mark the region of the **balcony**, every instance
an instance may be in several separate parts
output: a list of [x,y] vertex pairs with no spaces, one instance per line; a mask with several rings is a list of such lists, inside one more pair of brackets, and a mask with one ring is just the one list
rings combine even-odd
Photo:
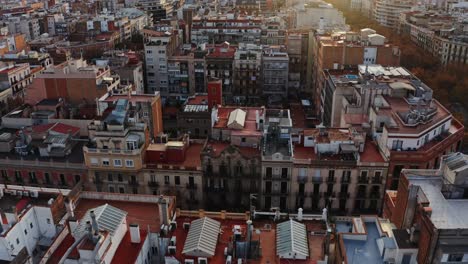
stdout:
[[139,182],[135,181],[136,180],[132,180],[128,182],[129,185],[135,187],[139,186]]
[[297,192],[297,194],[295,194],[299,197],[306,197],[307,195],[307,193],[303,192]]
[[264,180],[273,181],[289,181],[291,177],[290,177],[289,173],[288,175],[278,175],[264,176],[263,178]]
[[350,198],[350,193],[344,192],[337,192],[336,195],[338,197],[341,199],[345,199]]
[[155,181],[149,181],[148,183],[148,187],[154,188],[158,188],[159,187],[159,183]]
[[312,182],[315,183],[319,183],[319,184],[323,182],[323,179],[320,177],[312,177]]
[[300,175],[297,179],[297,182],[300,183],[307,183],[308,179],[306,176],[301,177]]
[[103,183],[104,182],[100,179],[95,179],[94,178],[93,183],[97,185],[102,185]]
[[464,129],[463,125],[456,120],[452,118],[452,126],[448,131],[454,131],[449,133],[445,133],[438,137],[426,143],[420,148],[416,150],[408,150],[408,149],[400,151],[396,150],[390,150],[390,155],[391,159],[396,161],[413,162],[427,162],[427,160],[430,160],[439,155],[463,138],[464,133]]
[[369,196],[370,199],[380,199],[380,193],[378,192],[371,192]]
[[193,184],[187,183],[186,186],[187,189],[196,190],[197,188],[197,184]]
[[362,177],[358,177],[358,183],[361,184],[368,184],[369,182],[369,181],[368,177],[364,177],[360,176]]
[[382,178],[380,177],[376,177],[372,178],[372,184],[382,184]]
[[366,199],[366,193],[364,192],[358,192],[356,195],[356,199]]

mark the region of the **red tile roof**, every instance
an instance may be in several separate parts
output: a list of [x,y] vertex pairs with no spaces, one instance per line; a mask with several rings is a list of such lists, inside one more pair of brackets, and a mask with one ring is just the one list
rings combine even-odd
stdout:
[[360,160],[363,162],[376,162],[374,163],[381,162],[385,162],[384,158],[380,152],[376,143],[369,140],[366,140],[364,152],[360,153]]
[[160,228],[160,224],[159,211],[157,204],[152,203],[136,202],[119,201],[107,200],[100,200],[82,199],[81,197],[75,210],[75,217],[79,219],[83,217],[87,210],[93,208],[106,204],[106,203],[117,208],[127,212],[127,222],[139,224],[140,227],[149,227],[151,232],[159,232]]
[[49,131],[51,131],[62,134],[67,134],[70,132],[74,135],[78,133],[79,133],[80,129],[79,127],[76,127],[68,125],[61,123],[51,123],[49,124],[44,124],[40,125],[32,126],[32,133],[45,133]]
[[140,228],[140,235],[141,243],[131,243],[130,231],[128,230],[122,240],[111,262],[117,264],[122,263],[124,260],[129,263],[135,263],[142,248],[145,240],[148,234],[147,230]]

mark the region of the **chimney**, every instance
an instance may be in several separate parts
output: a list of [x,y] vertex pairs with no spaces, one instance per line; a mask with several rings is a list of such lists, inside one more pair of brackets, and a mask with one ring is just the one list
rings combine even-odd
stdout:
[[89,221],[87,221],[86,224],[85,230],[87,234],[88,238],[88,239],[92,240],[93,237],[92,230],[91,222]]
[[69,232],[72,233],[75,231],[79,224],[79,221],[74,217],[69,217],[68,222],[68,224]]
[[131,243],[140,243],[141,241],[140,233],[140,229],[138,224],[129,224],[130,232]]
[[92,221],[92,233],[95,235],[97,235],[99,231],[99,228],[96,218],[94,211],[91,211],[90,214]]
[[303,210],[304,209],[300,208],[298,210],[297,220],[300,221],[304,220],[303,219]]
[[160,217],[161,225],[168,225],[169,221],[169,217],[168,204],[167,206],[168,201],[165,199],[163,195],[160,195],[158,203],[159,205],[159,213]]

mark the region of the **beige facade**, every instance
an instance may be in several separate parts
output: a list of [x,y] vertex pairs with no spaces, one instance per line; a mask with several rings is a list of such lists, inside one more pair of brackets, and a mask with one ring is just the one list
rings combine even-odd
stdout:
[[175,168],[172,166],[165,166],[159,165],[155,168],[147,168],[142,171],[139,178],[142,186],[141,190],[146,194],[159,195],[161,194],[175,196],[177,197],[177,207],[179,208],[193,210],[203,208],[202,204],[203,200],[202,175],[201,167],[194,170]]
[[382,201],[384,193],[384,187],[387,171],[388,163],[359,164],[355,162],[338,161],[331,163],[314,161],[307,163],[295,162],[292,171],[291,189],[288,207],[292,209],[302,208],[306,211],[320,211],[327,206],[330,206],[331,210],[338,210],[343,213],[350,214],[361,212],[374,211],[380,212],[382,208]]

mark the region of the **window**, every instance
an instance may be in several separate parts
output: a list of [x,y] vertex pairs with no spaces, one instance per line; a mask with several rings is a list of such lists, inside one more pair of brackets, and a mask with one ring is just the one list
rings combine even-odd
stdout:
[[456,253],[457,254],[449,254],[448,257],[447,261],[450,262],[462,262],[464,254],[460,254]]
[[180,185],[180,176],[176,176],[174,177],[175,183],[175,185]]
[[307,168],[299,168],[299,177],[306,177],[307,175]]
[[109,186],[109,191],[110,193],[114,193],[115,191],[113,186]]
[[24,230],[25,235],[29,234],[28,233],[27,229]]
[[90,161],[91,165],[98,165],[99,164],[99,160],[96,158],[90,158]]
[[393,140],[392,145],[392,150],[399,150],[399,149],[401,150],[402,149],[403,141],[401,140]]
[[164,176],[164,182],[167,186],[168,184],[169,186],[170,182],[169,176]]
[[146,52],[147,54],[151,54],[152,52],[152,50],[147,50]]
[[133,141],[127,141],[126,144],[127,144],[127,148],[128,150],[132,150],[137,149],[137,142]]
[[105,158],[107,159],[102,159],[102,165],[105,166],[109,166],[110,162],[109,164],[109,159]]
[[111,182],[113,181],[113,175],[112,174],[108,174],[108,181]]
[[46,221],[46,223],[50,225],[51,223],[51,219],[47,218]]
[[246,142],[246,138],[244,137],[242,137],[241,140],[242,143],[245,143]]
[[126,162],[126,167],[134,167],[134,161],[132,160],[128,160],[124,161]]
[[30,228],[33,229],[33,223],[30,223]]
[[16,243],[19,244],[20,243],[19,238],[16,238]]
[[123,177],[122,174],[118,174],[118,181],[121,182],[123,181]]
[[51,183],[50,178],[50,174],[47,172],[45,172],[44,175],[46,184],[50,184]]
[[114,166],[117,167],[121,167],[122,165],[122,160],[118,159],[114,159]]
[[125,193],[125,191],[124,187],[119,187],[119,192],[121,193]]

